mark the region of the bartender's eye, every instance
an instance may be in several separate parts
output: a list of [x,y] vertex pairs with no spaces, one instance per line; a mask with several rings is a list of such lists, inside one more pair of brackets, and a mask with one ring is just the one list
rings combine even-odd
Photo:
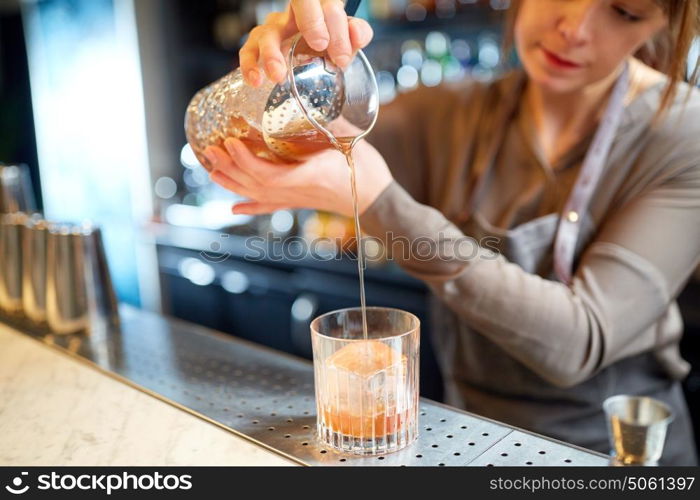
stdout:
[[613,7],[613,8],[618,15],[625,20],[631,22],[637,22],[641,20],[641,17],[632,14],[623,8],[619,7]]

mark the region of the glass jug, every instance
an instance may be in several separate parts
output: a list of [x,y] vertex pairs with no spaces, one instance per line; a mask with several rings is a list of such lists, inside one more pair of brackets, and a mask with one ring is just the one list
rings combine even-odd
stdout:
[[203,152],[210,145],[223,146],[223,141],[229,137],[239,138],[259,157],[276,162],[297,161],[320,150],[338,146],[336,138],[343,138],[345,144],[356,142],[370,131],[376,120],[379,104],[377,84],[371,66],[362,52],[358,51],[350,64],[343,70],[336,66],[325,53],[315,51],[308,46],[299,33],[291,39],[287,56],[287,79],[277,84],[264,77],[261,85],[256,88],[246,84],[239,68],[199,91],[188,105],[185,120],[185,129],[188,142],[199,161],[207,170],[212,170]]

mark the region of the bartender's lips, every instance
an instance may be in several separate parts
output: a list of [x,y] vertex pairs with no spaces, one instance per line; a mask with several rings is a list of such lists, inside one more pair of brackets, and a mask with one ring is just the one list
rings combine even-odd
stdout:
[[581,68],[582,65],[568,59],[562,57],[553,52],[550,51],[540,45],[540,48],[549,62],[553,65],[557,67],[568,69],[574,69]]

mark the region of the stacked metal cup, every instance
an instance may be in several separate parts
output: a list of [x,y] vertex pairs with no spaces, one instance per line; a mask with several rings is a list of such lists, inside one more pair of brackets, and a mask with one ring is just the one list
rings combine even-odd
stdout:
[[47,239],[50,223],[42,219],[39,214],[34,214],[22,227],[22,303],[24,314],[29,321],[36,326],[46,327],[46,293],[47,271]]
[[92,333],[118,327],[119,322],[117,302],[110,276],[100,229],[89,223],[78,225],[53,223],[43,219],[40,214],[27,215],[35,210],[33,193],[28,170],[25,166],[0,166],[0,314],[13,322],[18,322],[57,334]]
[[22,300],[22,227],[26,221],[27,217],[26,213],[36,209],[29,171],[27,165],[8,165],[0,164],[0,313],[14,319],[21,318],[23,309]]
[[0,221],[0,310],[7,316],[16,318],[21,316],[23,310],[22,301],[22,227],[27,219],[27,215],[21,212],[7,214],[2,214]]
[[51,331],[58,334],[101,331],[118,325],[117,301],[113,289],[99,228],[95,227],[88,223],[81,226],[55,225],[49,229],[47,237],[46,292],[46,316],[48,325]]

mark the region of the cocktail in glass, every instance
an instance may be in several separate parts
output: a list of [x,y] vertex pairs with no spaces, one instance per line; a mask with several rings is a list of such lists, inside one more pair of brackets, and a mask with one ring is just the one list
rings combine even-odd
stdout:
[[311,324],[311,328],[314,362],[318,436],[321,443],[338,451],[359,454],[377,454],[397,451],[414,441],[417,436],[419,390],[419,319],[412,314],[398,309],[367,307],[368,338],[364,338],[361,308],[353,308],[330,312],[315,319]]

